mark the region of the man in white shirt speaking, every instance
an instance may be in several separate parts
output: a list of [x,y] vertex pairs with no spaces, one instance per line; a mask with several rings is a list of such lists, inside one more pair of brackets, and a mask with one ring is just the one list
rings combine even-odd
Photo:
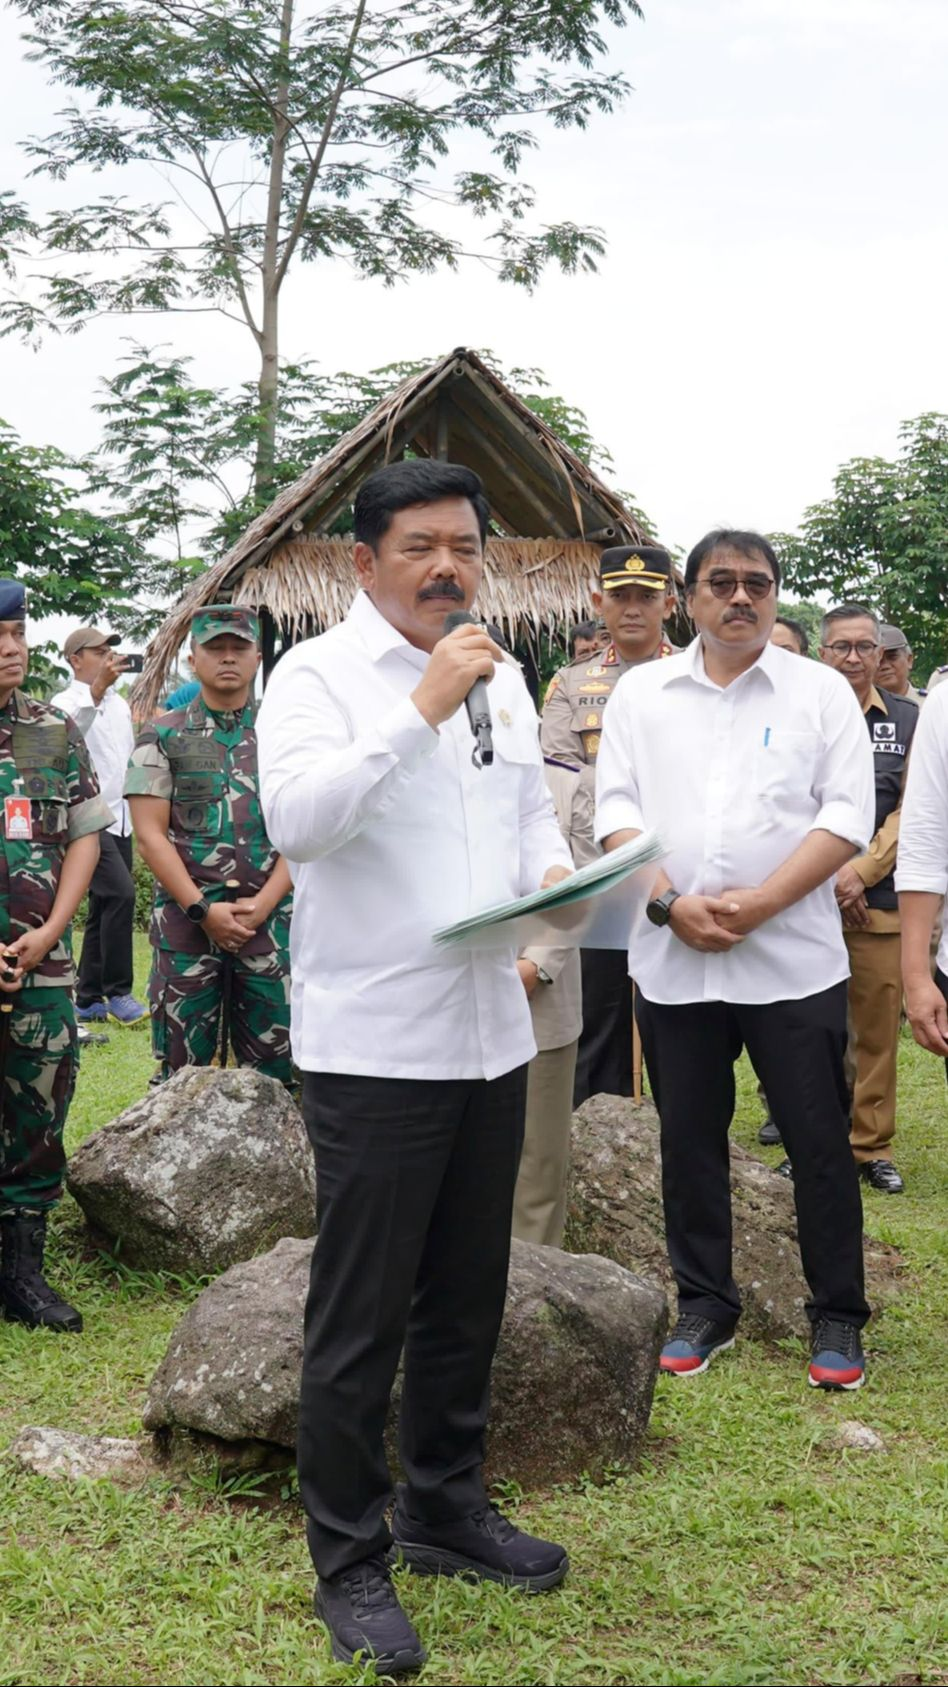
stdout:
[[771,545],[756,533],[717,529],[699,542],[686,561],[685,595],[699,635],[684,653],[624,675],[607,707],[597,773],[597,835],[612,849],[645,828],[657,827],[670,849],[629,952],[645,1058],[661,1123],[664,1207],[669,1255],[678,1286],[679,1319],[660,1361],[664,1370],[684,1377],[703,1372],[714,1355],[732,1344],[741,1304],[732,1274],[728,1134],[734,1106],[734,1061],[746,1046],[794,1165],[798,1229],[812,1332],[811,1385],[852,1390],[865,1380],[860,1330],[869,1313],[864,1296],[860,1194],[849,1144],[848,1101],[844,1072],[848,960],[833,889],[836,871],[866,847],[875,827],[872,755],[860,708],[842,676],[770,644],[781,571]]
[[115,651],[121,637],[87,625],[70,632],[62,650],[75,676],[67,688],[52,698],[52,705],[72,717],[84,735],[103,798],[115,817],[113,825],[101,834],[99,860],[90,885],[88,912],[77,979],[76,1010],[80,1024],[112,1018],[125,1025],[147,1019],[148,1009],[132,995],[135,889],[132,874],[132,832],[129,808],[123,797],[124,779],[135,738],[129,705],[113,688],[124,671],[125,659]]
[[[527,1000],[511,950],[468,953],[433,946],[432,931],[476,910],[568,875],[572,865],[545,786],[535,714],[521,677],[480,627],[465,624],[443,638],[446,614],[471,608],[480,580],[489,510],[477,475],[458,465],[409,460],[370,475],[356,496],[354,561],[360,587],[346,622],[288,652],[269,681],[257,722],[263,807],[270,838],[290,863],[295,887],[291,940],[293,1054],[303,1073],[303,1112],[317,1162],[318,1228],[306,1322],[297,1467],[318,1581],[316,1605],[340,1661],[362,1649],[381,1674],[417,1670],[425,1653],[391,1586],[387,1556],[393,1540],[407,1565],[422,1573],[466,1573],[533,1591],[558,1584],[569,1566],[564,1550],[516,1531],[488,1502],[481,1472],[490,1370],[505,1298],[513,1194],[522,1138],[527,1063],[535,1052]],[[405,1475],[390,1531],[384,1515],[392,1494],[382,1437],[398,1359],[404,1344],[400,1448]],[[489,678],[494,762],[478,767],[464,699],[479,678]]]

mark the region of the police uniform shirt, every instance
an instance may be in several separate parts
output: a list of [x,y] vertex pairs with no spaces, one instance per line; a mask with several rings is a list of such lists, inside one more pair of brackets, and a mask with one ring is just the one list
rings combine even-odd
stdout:
[[[620,678],[627,672],[650,662],[676,654],[676,648],[664,637],[657,650],[642,663],[626,662],[613,644],[593,657],[582,657],[557,671],[548,688],[541,718],[541,744],[545,755],[591,767],[595,764],[601,739],[604,710]],[[593,778],[589,776],[586,783],[592,790]]]

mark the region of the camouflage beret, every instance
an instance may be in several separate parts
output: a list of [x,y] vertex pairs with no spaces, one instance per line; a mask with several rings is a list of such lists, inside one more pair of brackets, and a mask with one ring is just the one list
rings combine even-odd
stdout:
[[248,607],[224,603],[209,605],[192,615],[191,628],[191,638],[195,643],[205,644],[215,637],[225,633],[242,638],[249,642],[258,643],[260,638],[260,628],[257,613]]

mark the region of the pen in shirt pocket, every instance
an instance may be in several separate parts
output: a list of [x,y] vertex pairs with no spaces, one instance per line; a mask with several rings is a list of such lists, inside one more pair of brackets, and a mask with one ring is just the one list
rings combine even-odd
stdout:
[[768,748],[771,736],[771,727],[769,726],[765,729],[763,741],[763,747]]

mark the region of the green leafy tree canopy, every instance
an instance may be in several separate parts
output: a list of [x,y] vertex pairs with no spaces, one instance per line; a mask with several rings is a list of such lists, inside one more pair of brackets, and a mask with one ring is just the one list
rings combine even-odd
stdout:
[[788,586],[805,599],[821,593],[834,601],[863,600],[904,631],[915,651],[919,674],[948,659],[948,416],[931,412],[902,423],[898,458],[854,458],[842,466],[835,477],[833,496],[807,510],[798,534],[775,535]]
[[[254,344],[257,374],[256,493],[266,497],[276,473],[280,375],[280,299],[292,266],[341,258],[357,275],[391,282],[477,258],[506,282],[533,288],[548,263],[568,272],[594,268],[605,247],[600,230],[570,221],[533,224],[534,194],[520,168],[538,143],[537,124],[583,130],[595,113],[610,113],[629,91],[623,75],[600,65],[608,52],[601,30],[641,15],[637,0],[398,0],[313,4],[298,0],[12,0],[27,23],[32,57],[76,96],[55,133],[27,143],[37,171],[57,181],[92,169],[115,183],[127,166],[153,165],[175,196],[146,203],[114,191],[39,219],[13,194],[0,195],[0,262],[25,285],[0,308],[0,327],[33,338],[51,328],[75,330],[96,316],[218,311],[242,325]],[[443,226],[456,207],[473,214],[485,230],[474,251]]]

